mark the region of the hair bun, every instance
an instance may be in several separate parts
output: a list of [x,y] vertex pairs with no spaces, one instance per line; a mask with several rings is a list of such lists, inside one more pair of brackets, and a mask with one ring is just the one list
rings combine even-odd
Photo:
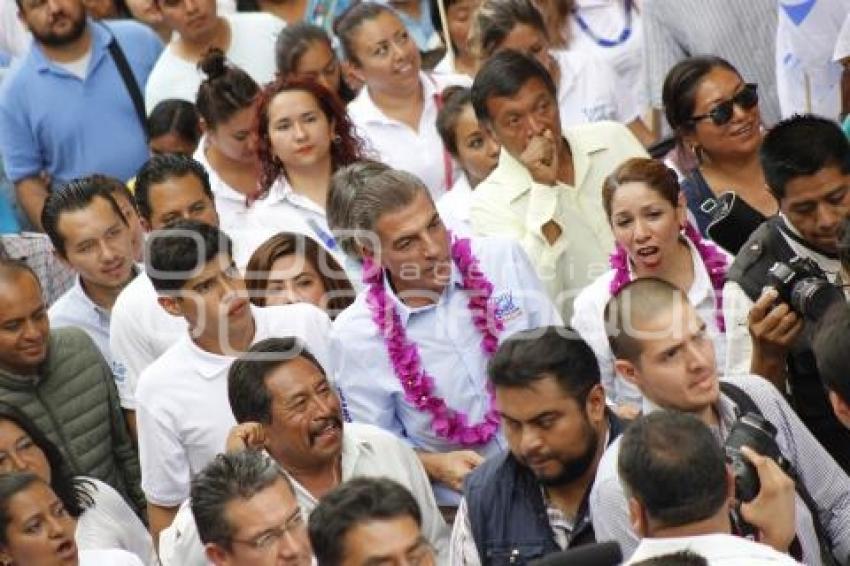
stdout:
[[227,61],[224,52],[218,48],[211,48],[203,57],[197,65],[207,77],[207,80],[214,80],[224,75],[227,70]]

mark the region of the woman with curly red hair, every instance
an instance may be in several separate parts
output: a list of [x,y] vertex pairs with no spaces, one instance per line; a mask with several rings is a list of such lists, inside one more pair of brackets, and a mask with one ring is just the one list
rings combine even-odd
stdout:
[[267,86],[260,95],[257,108],[256,135],[258,156],[261,168],[260,180],[261,196],[256,204],[255,219],[263,225],[280,226],[285,220],[288,230],[309,234],[334,253],[338,249],[328,227],[325,214],[327,195],[332,175],[335,171],[364,157],[364,142],[354,134],[354,128],[338,98],[328,90],[316,82],[294,78],[283,78]]

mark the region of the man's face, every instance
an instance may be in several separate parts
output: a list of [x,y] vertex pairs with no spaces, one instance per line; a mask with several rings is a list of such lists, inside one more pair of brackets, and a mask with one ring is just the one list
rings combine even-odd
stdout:
[[65,244],[65,261],[80,274],[84,286],[89,293],[99,290],[109,291],[123,288],[133,276],[133,267],[134,253],[132,235],[127,225],[104,197],[95,197],[87,207],[61,213],[57,225],[58,231]]
[[203,41],[213,33],[218,22],[216,0],[159,0],[158,4],[161,12],[163,22],[169,27],[180,34],[181,38],[189,42],[198,41]]
[[219,220],[213,201],[205,192],[202,182],[193,174],[189,173],[179,177],[171,177],[160,183],[152,184],[149,188],[148,196],[151,213],[149,229],[154,230],[159,229],[170,223],[180,219],[194,220],[218,227]]
[[375,224],[375,231],[380,243],[379,258],[381,263],[389,272],[398,295],[402,298],[426,298],[434,302],[442,292],[449,278],[451,265],[448,233],[437,212],[433,202],[427,193],[420,191],[409,205],[397,210],[384,213]]
[[76,41],[82,36],[86,28],[86,12],[81,0],[22,0],[20,12],[20,18],[38,43],[51,47],[60,47]]
[[229,343],[230,337],[240,336],[253,331],[253,316],[251,312],[244,280],[229,255],[222,252],[201,267],[196,274],[188,279],[180,290],[170,296],[160,296],[159,303],[171,314],[185,318],[194,336],[204,336],[218,343],[225,352],[235,350]]
[[549,51],[550,44],[544,33],[537,29],[526,24],[517,24],[499,45],[499,49],[511,49],[525,54],[537,60],[549,73],[557,85],[560,76],[560,69],[558,63]]
[[21,272],[16,275],[4,276],[0,281],[0,367],[17,374],[32,374],[47,356],[49,324],[46,308],[43,301],[40,286],[33,276],[27,272]]
[[829,252],[837,252],[838,234],[840,225],[850,214],[850,175],[843,174],[838,166],[829,166],[817,171],[814,175],[796,177],[786,184],[785,196],[780,200],[780,209],[788,218],[804,239],[814,246]]
[[227,550],[214,543],[207,544],[206,553],[211,562],[217,566],[309,566],[313,558],[304,518],[294,495],[282,478],[250,497],[233,499],[225,505],[225,519],[232,529],[231,548]]
[[619,373],[638,387],[646,398],[660,407],[692,413],[700,413],[710,409],[719,397],[719,383],[716,371],[714,345],[706,330],[706,324],[691,305],[681,298],[671,299],[671,306],[650,319],[631,322],[628,332],[637,332],[641,345],[641,351],[636,362],[617,360],[615,366]]
[[377,519],[356,524],[345,533],[342,543],[343,547],[341,566],[405,566],[409,565],[432,566],[436,563],[432,548],[422,534],[419,526],[412,517],[405,515],[389,519]]
[[305,469],[323,465],[338,458],[342,451],[343,428],[339,399],[323,373],[307,359],[299,356],[276,367],[265,379],[265,384],[271,398],[271,423],[265,425],[268,451],[277,460],[288,466]]
[[492,97],[486,100],[487,109],[490,120],[488,125],[494,136],[511,155],[518,159],[534,136],[542,136],[547,129],[557,141],[561,136],[561,128],[557,100],[547,89],[543,81],[537,78],[532,78],[526,82],[513,97]]
[[593,465],[599,452],[600,432],[605,415],[605,401],[603,389],[598,386],[591,390],[585,403],[581,404],[564,391],[553,376],[547,376],[532,383],[527,387],[496,387],[496,401],[502,417],[503,430],[511,451],[518,461],[530,468],[542,484],[557,486],[569,484],[581,478]]

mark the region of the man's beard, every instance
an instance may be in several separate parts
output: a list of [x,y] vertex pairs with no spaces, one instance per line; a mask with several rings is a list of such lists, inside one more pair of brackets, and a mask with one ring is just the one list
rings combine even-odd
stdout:
[[49,47],[61,47],[77,41],[81,37],[85,31],[87,24],[85,13],[81,12],[79,19],[73,21],[73,27],[67,32],[63,34],[56,34],[49,32],[45,33],[41,33],[31,30],[33,36],[37,43]]
[[561,471],[557,475],[549,477],[537,477],[542,485],[552,487],[564,486],[574,482],[583,476],[593,464],[598,450],[599,435],[585,418],[584,422],[585,434],[585,438],[587,445],[583,453],[578,457],[569,461],[559,461],[562,467]]

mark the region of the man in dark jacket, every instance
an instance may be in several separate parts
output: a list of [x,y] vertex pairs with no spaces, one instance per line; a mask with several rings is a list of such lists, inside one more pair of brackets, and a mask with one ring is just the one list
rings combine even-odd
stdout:
[[488,374],[495,393],[510,451],[489,459],[467,477],[462,502],[457,515],[451,542],[451,562],[472,565],[495,563],[520,563],[571,547],[596,542],[586,503],[599,461],[607,445],[620,434],[623,425],[607,407],[598,364],[591,348],[570,329],[561,327],[539,329],[519,332],[503,343],[490,362]]
[[12,260],[0,260],[0,400],[16,406],[32,418],[43,432],[59,447],[72,474],[95,477],[113,486],[138,510],[144,509],[144,497],[141,491],[139,465],[118,400],[114,379],[107,364],[91,339],[84,331],[72,327],[51,331],[39,281],[25,264]]

